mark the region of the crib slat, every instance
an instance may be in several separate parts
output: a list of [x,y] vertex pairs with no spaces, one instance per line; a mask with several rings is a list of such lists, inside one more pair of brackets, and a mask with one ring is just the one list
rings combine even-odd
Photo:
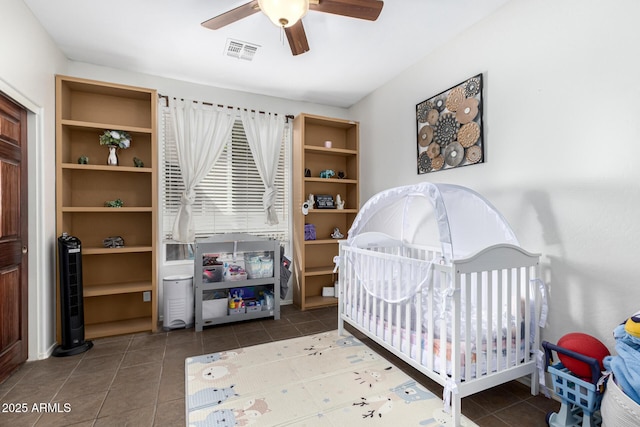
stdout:
[[[364,317],[367,313],[365,305],[365,291],[363,286],[359,286],[359,294],[358,298],[359,304],[363,309],[360,315],[361,317],[360,322],[367,328],[367,323]],[[365,261],[360,257],[361,261],[360,265],[366,270],[362,273],[366,277],[371,274],[370,267],[370,261],[365,259]],[[374,279],[375,282],[375,276]]]
[[506,309],[507,313],[506,322],[507,335],[506,348],[507,349],[506,356],[506,367],[510,367],[512,362],[512,358],[513,334],[513,329],[511,326],[512,318],[513,301],[512,297],[513,283],[513,270],[506,270],[507,285],[506,288]]
[[[476,333],[475,340],[475,352],[476,358],[475,363],[476,365],[475,376],[478,377],[482,375],[482,369],[483,353],[482,349],[483,335],[483,317],[486,310],[485,304],[483,303],[482,296],[485,295],[486,289],[484,277],[484,272],[473,273],[476,283],[472,283],[476,298],[476,325],[475,329]],[[469,361],[473,364],[473,358]]]
[[371,301],[372,310],[371,311],[370,321],[371,329],[377,334],[379,333],[378,328],[378,323],[377,319],[379,318],[378,315],[378,300],[382,301],[381,299],[373,297],[374,296],[368,296]]
[[[411,298],[411,302],[408,304],[404,304],[405,314],[405,324],[408,337],[405,344],[406,354],[413,359],[419,361],[418,355],[420,344],[420,329],[418,329],[414,316],[415,316],[413,308],[417,309],[417,308],[420,303],[420,292]],[[418,265],[414,262],[412,262],[407,265],[409,271],[405,273],[411,282],[417,283],[418,277]],[[413,343],[415,343],[415,348],[413,344]]]
[[[447,306],[448,300],[446,299],[442,299],[441,315],[443,316],[440,322],[439,347],[439,367],[441,377],[446,378],[447,376],[446,370],[447,364],[446,352],[447,348],[447,328],[446,324],[449,317],[453,315]],[[440,292],[442,296],[447,292],[446,272],[442,271],[440,281]]]
[[524,311],[523,315],[524,319],[524,329],[525,333],[524,340],[524,354],[525,362],[529,361],[531,356],[530,346],[531,340],[530,330],[531,320],[531,310],[530,291],[531,275],[531,268],[525,268],[525,276],[523,286]]
[[503,294],[504,295],[503,289],[504,283],[503,281],[505,272],[502,270],[497,270],[497,301],[498,307],[497,328],[496,351],[496,357],[497,371],[502,370],[502,363],[500,363],[504,348],[503,347],[503,340],[508,338],[504,335],[503,330],[504,330],[502,309],[503,311],[505,306]]
[[426,362],[427,368],[431,371],[433,371],[433,364],[434,332],[434,319],[435,315],[434,308],[434,296],[436,277],[440,273],[434,264],[434,269],[432,274],[432,278],[428,285],[427,298],[427,313],[432,313],[427,317],[426,344],[426,349],[427,353],[426,358]]
[[464,358],[464,364],[461,359],[461,372],[464,365],[465,378],[471,378],[472,358],[472,341],[473,339],[471,331],[472,298],[473,290],[471,285],[470,274],[465,274],[460,276],[462,283],[463,281],[462,289],[464,289],[464,318],[463,322],[464,328],[465,345]]
[[487,274],[486,282],[487,286],[486,291],[487,320],[486,343],[486,350],[485,355],[487,370],[486,376],[493,370],[494,364],[494,348],[495,344],[494,337],[498,337],[493,328],[493,318],[495,306],[494,304],[493,297],[494,277],[495,271],[491,270]]
[[337,315],[341,316],[346,313],[348,316],[350,312],[350,299],[348,296],[349,283],[351,282],[350,269],[351,262],[347,259],[348,253],[342,245],[340,251],[340,256],[345,258],[341,263],[339,271],[339,285],[341,305],[340,311]]
[[522,352],[522,342],[521,323],[523,318],[522,315],[521,305],[522,297],[522,268],[515,268],[516,280],[516,291],[515,304],[516,312],[515,316],[516,334],[516,355],[515,364],[520,363],[523,357]]
[[422,320],[423,322],[422,313],[422,307],[423,303],[424,289],[417,295],[416,301],[415,322],[415,360],[420,364],[424,364],[423,354],[424,350],[423,331]]
[[[402,341],[402,336],[401,313],[401,306],[396,304],[395,309],[395,323],[394,321],[395,328],[396,346],[397,349],[400,350]],[[393,266],[388,273],[392,276],[393,270]],[[390,282],[393,280],[391,276]],[[397,293],[396,296],[397,298]]]
[[[457,345],[455,343],[460,343],[460,318],[461,320],[460,294],[462,287],[460,274],[456,273],[453,277],[453,287],[454,293],[453,297],[448,299],[452,306],[451,315],[451,342],[452,346],[451,355],[451,374],[452,378],[457,379],[461,378],[462,373],[461,366],[461,355]],[[446,356],[446,339],[447,335],[445,333],[444,338],[445,343],[444,346],[445,350],[444,353]],[[442,366],[442,371],[446,371],[446,363]]]

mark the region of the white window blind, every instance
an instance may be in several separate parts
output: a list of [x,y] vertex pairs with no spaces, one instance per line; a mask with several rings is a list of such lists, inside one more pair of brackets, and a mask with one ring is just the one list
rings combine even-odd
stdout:
[[[291,130],[289,125],[285,126],[285,132],[275,182],[277,192],[276,207],[279,223],[271,226],[265,223],[266,215],[262,202],[264,186],[255,165],[242,123],[239,117],[234,124],[231,138],[214,166],[203,180],[196,188],[196,200],[193,206],[194,229],[197,237],[219,233],[240,232],[275,238],[283,242],[289,240],[289,215]],[[162,173],[161,186],[163,237],[166,242],[171,242],[173,226],[184,187],[180,170],[178,165],[175,138],[168,107],[160,107],[160,138],[162,145]]]

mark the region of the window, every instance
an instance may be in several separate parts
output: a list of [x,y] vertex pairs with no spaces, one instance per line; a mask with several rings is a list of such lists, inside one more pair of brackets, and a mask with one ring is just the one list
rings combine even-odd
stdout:
[[[277,191],[276,208],[279,224],[271,226],[265,223],[266,216],[262,203],[262,197],[264,186],[256,168],[241,120],[238,118],[234,125],[231,138],[214,166],[203,181],[196,187],[196,200],[193,206],[194,229],[197,237],[219,233],[240,232],[275,238],[284,242],[289,240],[289,216],[291,130],[289,125],[285,126],[285,132],[275,182]],[[162,174],[161,178],[162,222],[163,239],[167,246],[167,260],[183,259],[191,252],[182,244],[171,244],[173,225],[177,214],[184,185],[178,164],[175,138],[168,107],[160,107],[160,138],[162,145]]]

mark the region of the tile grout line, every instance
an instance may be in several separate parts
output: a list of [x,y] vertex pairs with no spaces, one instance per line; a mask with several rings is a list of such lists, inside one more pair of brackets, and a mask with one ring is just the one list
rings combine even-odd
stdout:
[[116,369],[113,377],[108,387],[107,392],[102,400],[102,401],[94,418],[93,423],[95,425],[99,418],[100,413],[103,408],[107,398],[111,392],[111,389],[121,367],[126,355],[130,348],[133,341],[134,335],[131,336],[120,361]]
[[[64,386],[69,380],[71,376],[76,370],[81,362],[86,358],[87,353],[85,352],[79,360],[78,360],[73,368],[66,376],[64,380],[56,390],[51,398],[48,403],[54,403],[54,401]],[[33,425],[35,427],[44,415],[42,411],[36,419]]]

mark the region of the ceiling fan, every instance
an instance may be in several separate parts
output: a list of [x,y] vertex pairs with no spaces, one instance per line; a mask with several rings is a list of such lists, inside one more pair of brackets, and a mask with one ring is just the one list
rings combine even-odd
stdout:
[[378,18],[383,6],[383,1],[377,0],[253,0],[245,4],[214,17],[202,23],[205,28],[216,30],[260,11],[264,12],[274,24],[283,28],[290,46],[293,55],[300,55],[310,50],[301,18],[310,10],[360,19],[374,21]]

